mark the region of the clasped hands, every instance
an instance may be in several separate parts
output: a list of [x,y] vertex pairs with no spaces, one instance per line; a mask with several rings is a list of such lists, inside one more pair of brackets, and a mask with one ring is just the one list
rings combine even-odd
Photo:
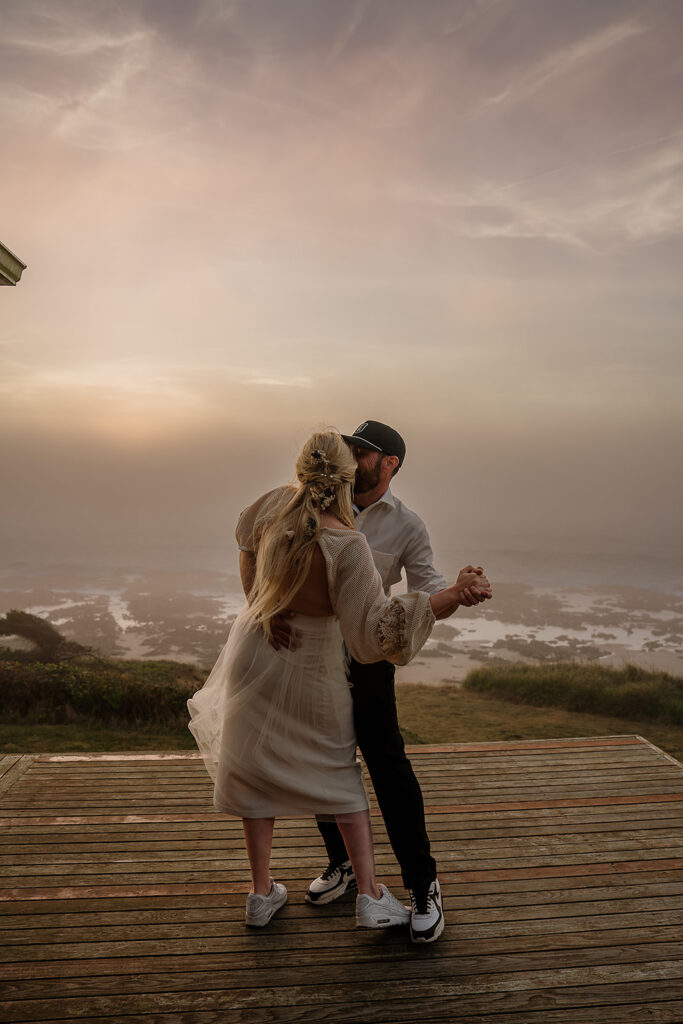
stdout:
[[469,565],[460,570],[454,587],[458,593],[460,606],[470,607],[492,598],[492,590],[491,585],[481,566],[477,567]]

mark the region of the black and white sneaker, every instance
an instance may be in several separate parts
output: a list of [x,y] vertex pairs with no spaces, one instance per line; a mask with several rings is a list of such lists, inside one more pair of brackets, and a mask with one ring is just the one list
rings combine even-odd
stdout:
[[306,901],[315,905],[324,905],[337,899],[350,889],[356,888],[356,879],[350,859],[336,866],[331,862],[322,874],[312,881],[305,896]]
[[427,943],[435,941],[440,935],[444,928],[444,920],[440,888],[438,880],[434,880],[427,890],[410,890],[410,896],[412,913],[411,917],[410,936],[412,941],[418,943],[423,942]]

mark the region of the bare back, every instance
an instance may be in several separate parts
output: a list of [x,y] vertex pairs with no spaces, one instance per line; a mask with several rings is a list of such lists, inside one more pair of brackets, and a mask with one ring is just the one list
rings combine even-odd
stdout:
[[[310,569],[306,579],[292,600],[288,604],[289,610],[303,615],[318,616],[329,616],[333,614],[333,609],[329,598],[326,563],[320,547],[316,544]],[[351,529],[333,515],[327,513],[322,515],[321,526],[336,529]]]

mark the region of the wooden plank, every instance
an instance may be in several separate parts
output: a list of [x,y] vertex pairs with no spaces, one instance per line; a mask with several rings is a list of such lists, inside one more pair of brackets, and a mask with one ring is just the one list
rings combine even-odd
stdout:
[[[533,990],[594,989],[607,985],[627,987],[643,982],[658,986],[661,999],[671,992],[671,982],[675,982],[680,995],[683,964],[674,960],[628,965],[611,964],[487,974],[473,977],[426,977],[433,962],[412,960],[413,970],[387,981],[385,965],[380,963],[378,972],[359,967],[352,986],[357,992],[362,985],[364,1007],[374,1012],[387,1005],[387,1000],[419,1007],[425,1013],[424,1003],[434,999],[449,1000],[452,1007],[463,997],[504,995],[508,1009],[511,993],[521,995]],[[213,973],[203,972],[188,991],[137,991],[133,993],[95,995],[3,1001],[0,1005],[0,1014],[5,1021],[28,1021],[53,1015],[78,1018],[96,1014],[156,1013],[169,1011],[244,1010],[268,1006],[306,1009],[312,1006],[335,1008],[335,1012],[349,999],[348,986],[338,982],[304,985],[291,983],[291,974],[281,986],[272,985],[265,971],[261,986],[223,988],[224,982]]]
[[[421,786],[431,794],[433,802],[436,794],[471,790],[474,785],[479,793],[490,789],[502,792],[542,787],[549,792],[560,790],[575,791],[584,787],[597,785],[601,788],[619,786],[625,789],[648,782],[672,784],[683,789],[683,777],[680,771],[650,765],[625,768],[572,768],[570,773],[565,768],[532,772],[519,767],[502,773],[486,774],[475,770],[453,774],[442,773],[438,780],[429,780],[418,770]],[[56,780],[49,785],[35,782],[16,787],[11,797],[2,803],[6,806],[41,804],[50,805],[64,800],[64,780]],[[107,802],[114,804],[134,800],[149,802],[152,785],[147,778],[138,783],[98,782],[97,802],[107,798]],[[153,785],[155,800],[160,802],[198,800],[205,802],[210,795],[211,789],[208,782],[194,787],[182,781],[166,786],[157,780]],[[79,806],[93,799],[93,780],[79,780],[70,782],[68,803]]]
[[[495,1017],[480,1011],[481,1000],[471,999],[458,1001],[457,1024],[542,1024],[641,1024],[645,1020],[654,1024],[680,1024],[683,1019],[683,1001],[669,998],[657,999],[653,986],[642,985],[638,987],[639,1003],[627,1005],[620,1002],[622,986],[602,987],[594,998],[604,998],[607,991],[614,1001],[607,1005],[579,1005],[573,1000],[566,1007],[554,1008],[547,1006],[538,1012],[533,1007],[548,1003],[547,993],[531,993],[505,1001],[496,998]],[[424,1016],[412,1009],[410,1004],[388,1001],[384,1012],[378,1011],[370,1018],[363,1002],[357,997],[349,1000],[336,1011],[312,1006],[307,1009],[265,1007],[254,1010],[227,1010],[214,1012],[156,1013],[151,1017],[141,1015],[81,1017],[78,1024],[150,1024],[151,1019],[156,1024],[277,1024],[298,1024],[303,1021],[312,1024],[369,1024],[374,1021],[390,1024],[412,1024],[417,1020],[454,1024],[453,1009],[437,999],[424,1003]],[[40,1024],[65,1024],[61,1020],[43,1020]],[[505,1007],[521,1005],[525,1008],[506,1012]],[[614,1007],[618,1007],[618,1019],[614,1015]],[[570,993],[577,999],[582,994]]]
[[[105,854],[90,855],[82,860],[49,857],[46,863],[43,858],[31,863],[15,866],[10,862],[4,874],[5,886],[41,885],[62,885],[62,879],[78,877],[80,881],[100,884],[103,876],[115,883],[147,880],[149,876],[174,880],[189,873],[206,881],[216,880],[225,881],[243,877],[247,869],[246,855],[238,850],[219,860],[195,854],[192,860],[186,853],[181,867],[165,853],[152,860],[146,850],[143,856],[126,855],[113,858]],[[600,864],[608,861],[615,865],[631,859],[637,854],[644,860],[658,863],[671,860],[670,853],[680,854],[680,847],[672,849],[665,838],[645,851],[639,842],[623,847],[603,844],[592,850],[581,848],[520,846],[518,851],[502,850],[462,853],[458,850],[433,848],[442,881],[450,871],[490,870],[488,869]],[[289,876],[293,871],[312,879],[320,866],[321,854],[304,859],[275,850],[271,862],[273,871]],[[386,849],[377,858],[377,870],[380,877],[394,872],[395,864],[392,854]]]
[[[459,1021],[617,1024],[646,1019],[665,1021],[683,1002],[683,768],[639,737],[591,737],[572,740],[450,745],[412,752],[423,788],[449,925],[439,943],[423,949],[408,943],[404,928],[387,933],[355,932],[352,896],[328,907],[311,908],[301,900],[307,883],[321,865],[321,841],[311,820],[296,817],[278,822],[273,864],[290,889],[290,902],[264,932],[255,935],[243,926],[243,909],[248,876],[240,822],[212,811],[210,783],[197,752],[148,752],[144,754],[42,755],[17,779],[2,801],[0,913],[6,933],[1,970],[9,1019],[27,1021],[177,1022],[184,1024],[284,1021],[374,1022]],[[402,890],[381,820],[373,806],[378,868],[398,895]]]
[[[479,893],[453,883],[443,885],[444,899],[447,915],[461,926],[473,922],[537,919],[548,917],[576,917],[586,913],[610,915],[648,910],[682,909],[683,903],[683,879],[671,881],[653,880],[615,886],[522,889],[509,892]],[[202,923],[211,928],[212,923],[236,919],[235,910],[243,907],[244,893],[215,896],[157,898],[149,903],[136,899],[54,901],[46,904],[48,914],[38,904],[20,902],[4,907],[3,928],[8,935],[13,929],[49,928],[90,926],[95,921],[102,926],[158,924],[167,926]],[[302,893],[291,891],[288,913],[298,917],[299,912],[315,912],[301,899]],[[333,906],[348,908],[350,896]],[[332,907],[322,913],[332,913]]]
[[[449,843],[440,851],[439,862],[442,871],[456,869],[460,871],[505,867],[544,866],[599,863],[608,860],[613,864],[631,860],[636,852],[645,860],[667,860],[681,858],[683,847],[672,845],[670,836],[650,842],[645,849],[642,842],[593,842],[589,848],[579,844],[561,844],[529,839],[483,846],[461,844],[454,849]],[[25,879],[46,880],[69,873],[83,878],[93,875],[143,875],[154,872],[157,876],[203,872],[223,878],[231,877],[225,872],[239,870],[241,878],[246,868],[246,854],[238,847],[226,860],[227,850],[218,856],[205,855],[185,856],[182,860],[163,854],[152,858],[149,854],[116,856],[112,854],[88,855],[78,859],[66,857],[33,858],[18,865],[9,859],[4,881]],[[273,850],[273,866],[288,872],[292,869],[311,875],[319,863],[320,855],[313,850],[307,857],[291,850]],[[379,850],[377,856],[378,867],[386,869],[394,861],[389,851]]]
[[[683,802],[641,803],[628,806],[627,812],[608,804],[568,806],[547,809],[543,807],[529,809],[522,815],[515,809],[500,809],[493,815],[467,808],[463,818],[446,812],[430,814],[430,834],[453,832],[457,834],[465,830],[506,832],[508,828],[540,828],[588,826],[611,823],[621,826],[629,821],[629,816],[648,827],[650,823],[671,821],[674,825],[683,821]],[[205,816],[191,815],[186,819],[166,821],[167,815],[159,822],[152,820],[136,821],[129,827],[107,822],[86,825],[77,817],[68,817],[55,826],[49,818],[40,818],[35,825],[30,819],[18,818],[16,825],[5,824],[0,832],[0,844],[13,849],[18,836],[24,842],[49,842],[53,837],[65,842],[77,841],[83,836],[98,842],[103,836],[116,836],[127,842],[128,838],[143,837],[158,841],[186,836],[192,838],[212,835],[222,839],[241,834],[241,824],[238,819],[212,813],[205,821]],[[277,819],[276,834],[279,838],[318,836],[311,819]],[[382,829],[382,822],[378,818],[373,824],[373,829]]]
[[[562,854],[585,850],[595,853],[639,850],[645,845],[650,849],[673,847],[683,850],[683,827],[646,830],[609,829],[596,827],[595,831],[567,832],[546,830],[538,836],[531,829],[518,836],[454,836],[450,834],[443,838],[432,835],[431,848],[438,860],[483,857],[535,854]],[[0,853],[0,866],[13,867],[21,859],[20,874],[35,866],[44,874],[51,870],[50,864],[93,866],[99,864],[120,862],[160,864],[178,860],[178,852],[183,852],[183,863],[188,865],[225,863],[226,857],[240,856],[244,850],[243,840],[236,836],[226,840],[181,841],[161,843],[145,842],[75,844],[71,846],[58,844],[25,845],[17,844],[14,854]],[[321,852],[312,843],[315,837],[311,836],[276,844],[273,853],[279,864],[289,863],[317,865]]]
[[[670,894],[673,898],[671,907],[680,907],[680,879],[668,872],[651,872],[633,876],[598,876],[580,881],[559,879],[519,880],[484,884],[451,882],[444,886],[448,911],[456,914],[456,920],[484,908],[504,908],[533,907],[538,904],[547,905],[570,904],[582,901],[614,899],[655,894]],[[240,920],[247,884],[241,892],[223,893],[160,894],[152,900],[142,897],[111,896],[103,898],[77,897],[72,900],[17,901],[0,905],[0,912],[10,917],[22,916],[31,921],[36,912],[53,914],[68,924],[74,914],[124,913],[133,915],[130,920],[148,919],[164,921],[191,918],[194,913],[206,916],[207,920],[222,920],[231,907],[237,909]],[[330,908],[319,908],[321,915],[344,912],[344,900]],[[398,880],[390,877],[386,882],[400,892]],[[278,930],[280,922],[275,918],[267,932]],[[292,892],[288,913],[292,913],[296,895]]]
[[[529,810],[568,807],[623,806],[642,803],[683,803],[683,792],[663,792],[659,793],[641,793],[624,796],[610,794],[589,797],[539,800],[515,800],[492,802],[462,801],[458,804],[428,804],[425,809],[428,815],[443,813],[464,814],[505,810]],[[92,814],[83,816],[66,814],[31,816],[0,815],[0,819],[4,817],[3,827],[16,827],[30,824],[65,825],[108,824],[199,821],[208,823],[220,816],[216,811],[204,813],[134,814]],[[372,816],[381,817],[378,808],[371,808]]]
[[[567,756],[551,755],[542,758],[536,754],[532,764],[527,757],[498,757],[493,761],[479,763],[471,757],[463,758],[458,761],[431,763],[425,759],[413,757],[411,763],[427,784],[448,778],[487,776],[496,777],[509,772],[535,774],[581,771],[591,769],[596,771],[613,770],[650,769],[655,770],[666,768],[673,772],[677,770],[675,765],[664,759],[656,759],[639,753],[637,757],[611,759],[607,756]],[[65,783],[87,785],[94,781],[106,788],[138,784],[150,780],[163,788],[172,790],[183,785],[193,787],[210,786],[210,781],[202,765],[188,771],[162,767],[133,770],[121,767],[107,771],[75,770],[60,769],[56,771],[34,768],[29,777],[22,784],[26,789],[59,785]]]
[[[448,753],[464,752],[469,753],[506,750],[525,750],[532,752],[539,750],[565,748],[575,749],[590,746],[608,747],[621,746],[638,746],[644,743],[641,737],[634,735],[591,737],[583,737],[547,740],[543,739],[519,741],[498,741],[433,745],[406,745],[406,749],[409,754]],[[658,749],[648,743],[653,750]]]
[[20,758],[21,754],[7,754],[0,757],[0,779],[9,771]]
[[35,755],[21,755],[12,765],[8,766],[6,770],[0,779],[0,795],[7,793],[15,784],[29,769],[35,759]]
[[642,736],[635,737],[646,747],[651,751],[660,757],[664,758],[683,771],[683,764],[670,754],[658,747]]
[[[431,843],[433,850],[455,847],[459,850],[494,848],[508,842],[513,849],[518,842],[554,841],[572,844],[599,842],[657,842],[663,837],[683,844],[683,821],[660,819],[645,823],[639,821],[640,828],[628,827],[628,823],[614,821],[547,825],[530,824],[525,827],[508,827],[506,836],[501,827],[476,830],[471,827],[430,829]],[[0,864],[14,862],[19,858],[26,863],[48,856],[72,858],[76,861],[89,856],[95,860],[103,848],[112,854],[121,853],[136,855],[147,852],[156,856],[163,852],[173,855],[181,851],[186,854],[195,850],[222,856],[234,850],[243,850],[243,839],[236,834],[221,835],[212,832],[194,833],[184,838],[177,831],[158,837],[128,832],[112,841],[110,833],[95,834],[84,839],[75,834],[69,842],[57,836],[53,838],[42,836],[21,837],[21,841],[0,846]],[[290,851],[298,856],[319,856],[319,843],[317,831],[307,834],[286,836],[278,834],[275,841],[277,852]]]
[[[654,750],[658,749],[634,734],[619,736],[585,737],[551,740],[505,741],[494,741],[483,743],[464,743],[433,745],[406,745],[407,754],[452,753],[462,752],[469,753],[506,750],[538,750],[564,748],[580,748],[588,746],[604,747],[645,745]],[[41,763],[73,763],[84,762],[101,763],[123,761],[186,761],[201,760],[201,755],[196,751],[125,753],[91,752],[79,754],[42,754],[37,756]]]
[[[198,873],[184,873],[184,882],[174,882],[170,874],[159,876],[154,884],[135,880],[136,876],[129,876],[125,882],[117,881],[112,876],[98,884],[92,879],[71,885],[33,886],[34,885],[0,887],[0,901],[83,898],[105,898],[109,896],[143,896],[224,893],[245,891],[244,872],[244,868],[230,880],[202,881],[196,877]],[[671,871],[683,878],[683,858],[671,859],[650,859],[590,863],[564,863],[559,865],[440,871],[440,878],[445,883],[454,879],[464,882],[486,882],[557,877],[566,878],[625,874],[629,875],[655,868],[658,872]]]
[[[490,745],[485,749],[473,750],[477,745],[464,745],[458,750],[436,753],[425,747],[406,748],[412,762],[435,768],[441,766],[456,768],[462,764],[475,763],[493,766],[506,762],[525,761],[531,765],[564,761],[572,762],[621,760],[632,761],[648,761],[652,763],[675,762],[669,755],[647,743],[629,745],[609,743],[590,746],[572,746],[570,742],[554,746],[545,744],[532,750],[522,749],[512,744],[497,748]],[[104,776],[127,775],[132,777],[145,773],[165,774],[172,778],[178,775],[201,776],[205,771],[203,761],[197,753],[185,756],[148,754],[126,755],[110,754],[99,760],[87,755],[36,755],[35,771],[46,777],[63,773],[73,776]]]
[[[645,754],[641,751],[629,757],[609,758],[609,750],[576,755],[552,753],[532,756],[509,755],[483,759],[480,763],[472,756],[434,760],[413,755],[412,764],[428,778],[435,779],[445,776],[454,777],[476,771],[483,774],[498,775],[505,769],[519,769],[530,772],[541,772],[553,769],[569,769],[594,766],[598,770],[608,769],[616,765],[622,767],[647,767],[681,773],[675,760]],[[67,778],[70,782],[86,782],[95,779],[104,784],[135,783],[152,777],[165,786],[174,786],[183,783],[195,786],[210,783],[202,763],[189,767],[172,769],[158,764],[133,767],[123,765],[94,769],[59,768],[47,770],[36,765],[30,780],[44,784],[55,783]]]
[[[612,843],[619,844],[616,848],[629,849],[646,844],[653,848],[668,842],[683,848],[683,826],[671,825],[667,828],[627,829],[614,823],[585,826],[579,831],[576,826],[554,828],[549,826],[511,829],[508,839],[497,830],[491,830],[479,838],[474,831],[431,833],[431,851],[438,861],[449,851],[477,853],[481,850],[494,854],[499,847],[513,851],[524,847],[540,849],[542,840],[548,840],[548,849],[558,849],[563,842],[569,848],[590,847],[595,850],[611,848]],[[175,834],[165,841],[137,839],[134,834],[128,839],[103,845],[102,841],[62,843],[54,842],[17,843],[13,853],[0,853],[0,866],[14,864],[20,859],[23,864],[42,863],[48,858],[74,864],[84,861],[96,863],[105,859],[165,859],[198,855],[202,857],[231,857],[243,851],[243,841],[237,836],[225,838],[200,835],[192,839],[181,839]],[[319,864],[322,853],[317,833],[309,836],[284,838],[277,836],[273,854],[278,857],[293,856]]]
[[[352,915],[310,919],[278,918],[280,927],[255,936],[233,918],[201,933],[151,927],[132,940],[126,928],[98,933],[93,926],[90,936],[72,935],[68,929],[51,942],[17,943],[9,945],[0,966],[0,978],[18,980],[49,977],[75,977],[210,970],[223,971],[294,966],[320,967],[359,962],[369,953],[374,961],[377,945],[374,938],[367,939],[353,928]],[[648,926],[652,920],[647,913],[618,915],[607,925],[600,914],[572,921],[546,920],[504,925],[475,923],[448,930],[429,954],[429,960],[448,961],[446,973],[458,973],[469,960],[467,973],[488,973],[491,968],[502,971],[542,965],[540,960],[553,952],[546,966],[557,965],[557,951],[564,950],[563,966],[588,962],[581,958],[586,954],[591,963],[612,962],[616,954],[619,963],[671,959],[675,949],[680,954],[682,911],[668,914],[662,925]],[[397,929],[381,939],[381,952],[395,958],[414,960],[415,949],[407,940],[406,929]],[[486,959],[495,955],[497,964]]]
[[[193,968],[179,956],[169,968],[170,957],[152,957],[151,970],[140,971],[140,958],[116,974],[116,994],[186,993],[200,988],[204,990],[229,988],[232,993],[258,987],[284,989],[290,985],[295,969],[299,988],[317,986],[322,973],[326,979],[341,980],[351,964],[356,985],[376,985],[386,981],[385,963],[381,960],[358,957],[358,948],[343,957],[338,951],[321,952],[319,960],[313,964],[310,949],[275,956],[271,953],[262,956],[233,952],[227,956],[198,958]],[[457,978],[466,978],[468,982],[498,976],[500,987],[505,987],[506,976],[557,971],[558,951],[562,950],[563,973],[606,969],[618,980],[627,980],[631,970],[650,970],[654,976],[660,964],[670,968],[683,953],[683,942],[654,943],[650,945],[589,946],[580,935],[575,946],[563,945],[538,951],[525,949],[518,952],[470,955],[469,951],[450,956],[436,955],[417,963],[412,948],[394,949],[392,956],[400,966],[403,978],[412,974],[424,989],[430,981],[451,983]],[[111,989],[111,976],[97,972],[90,974],[61,976],[59,984],[60,998],[65,1001],[75,997],[81,999],[106,993]],[[44,977],[15,977],[4,980],[3,995],[7,1002],[17,997],[23,1002],[42,1000],[45,993]]]
[[110,753],[106,752],[98,753],[91,752],[79,754],[40,754],[37,758],[39,763],[69,764],[86,762],[97,763],[124,762],[191,762],[201,760],[201,755],[196,751],[185,751],[171,752],[166,751],[162,752],[150,752],[128,753],[122,752]]

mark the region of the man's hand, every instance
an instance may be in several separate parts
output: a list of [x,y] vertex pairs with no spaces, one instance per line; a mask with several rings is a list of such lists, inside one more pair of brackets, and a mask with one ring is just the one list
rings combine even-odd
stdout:
[[460,606],[472,607],[492,597],[491,585],[484,573],[482,567],[475,567],[468,565],[459,573],[456,585],[460,592]]
[[301,648],[301,635],[287,620],[294,617],[296,613],[286,610],[272,617],[270,621],[272,636],[270,644],[273,649],[278,650],[282,648],[293,650]]

